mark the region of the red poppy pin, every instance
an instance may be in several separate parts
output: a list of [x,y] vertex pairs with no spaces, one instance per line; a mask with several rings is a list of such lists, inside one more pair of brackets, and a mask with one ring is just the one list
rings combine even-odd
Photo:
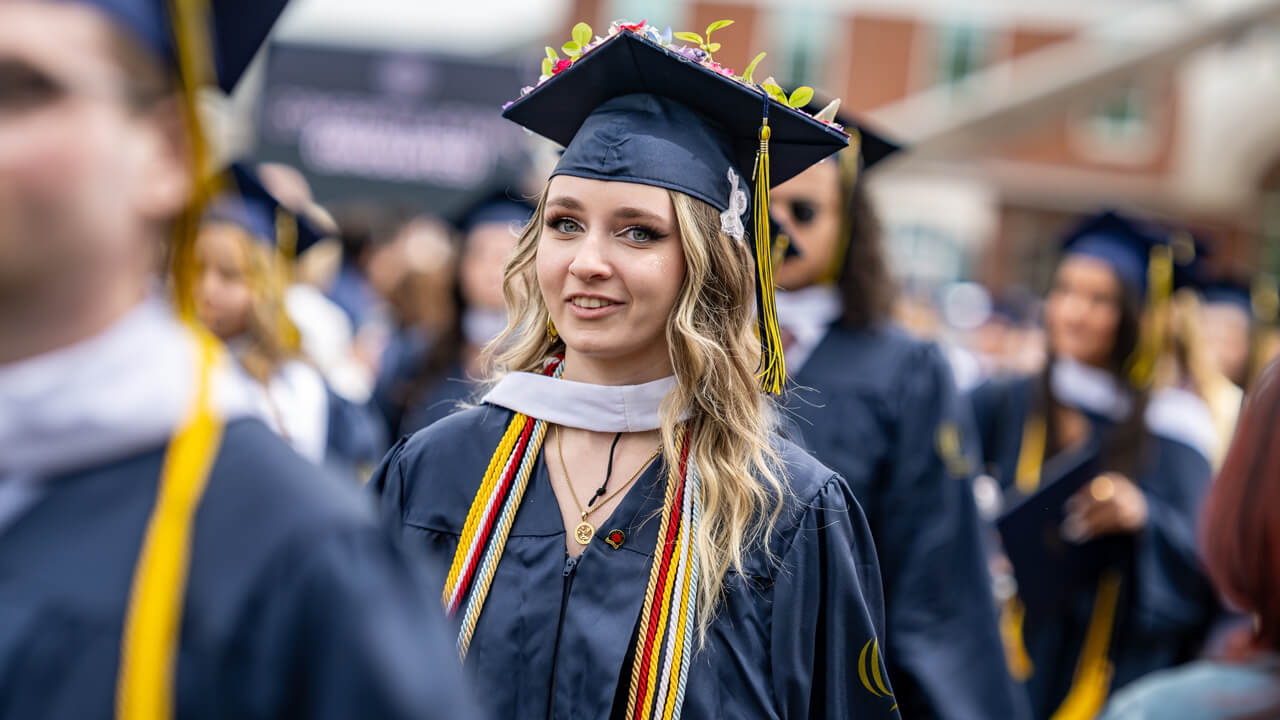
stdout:
[[605,541],[615,550],[619,549],[625,541],[625,534],[621,531],[616,529],[609,532],[605,537]]

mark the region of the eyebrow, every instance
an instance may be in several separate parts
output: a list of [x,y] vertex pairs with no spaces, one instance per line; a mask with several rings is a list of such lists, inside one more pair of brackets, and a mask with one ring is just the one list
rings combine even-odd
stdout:
[[[628,220],[646,220],[659,225],[665,225],[669,222],[660,215],[644,209],[628,206],[622,206],[614,210],[612,214],[614,218]],[[547,207],[556,207],[581,212],[586,210],[585,205],[576,198],[569,196],[557,196],[547,201]]]

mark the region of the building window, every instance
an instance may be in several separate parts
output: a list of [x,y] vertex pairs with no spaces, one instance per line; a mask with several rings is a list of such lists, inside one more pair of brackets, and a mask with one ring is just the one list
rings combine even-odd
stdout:
[[1094,132],[1103,140],[1122,141],[1137,139],[1145,135],[1149,129],[1149,107],[1144,89],[1137,86],[1130,86],[1104,99],[1093,111],[1090,120]]
[[969,77],[983,68],[988,62],[989,44],[987,34],[977,26],[969,23],[956,23],[942,26],[939,31],[936,57],[938,78],[943,85],[960,88]]
[[788,91],[799,85],[822,86],[824,79],[823,74],[827,58],[828,34],[835,25],[833,16],[817,8],[799,7],[789,7],[773,14],[771,26],[775,29],[771,41],[774,48],[767,62],[769,73]]

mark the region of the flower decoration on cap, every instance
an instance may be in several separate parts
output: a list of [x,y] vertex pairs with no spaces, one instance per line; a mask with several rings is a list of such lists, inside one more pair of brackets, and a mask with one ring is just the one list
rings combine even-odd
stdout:
[[738,241],[742,241],[745,236],[745,229],[741,217],[748,208],[748,200],[745,190],[739,188],[739,176],[731,167],[727,172],[731,187],[727,209],[720,214],[722,232]]
[[[547,46],[538,85],[566,70],[599,45],[620,32],[629,32],[639,35],[719,74],[748,86],[761,88],[772,98],[793,109],[800,110],[812,100],[815,91],[810,87],[802,85],[789,94],[770,76],[757,86],[753,78],[755,69],[766,56],[764,52],[757,54],[741,75],[714,60],[712,55],[722,47],[720,42],[711,42],[711,33],[734,24],[734,20],[718,20],[710,24],[702,34],[686,31],[674,32],[668,27],[663,32],[643,20],[637,23],[618,20],[611,23],[607,36],[594,35],[591,26],[584,22],[579,22],[573,27],[570,40],[561,46],[562,58],[555,48]],[[844,129],[834,119],[834,109],[840,103],[836,100],[831,110],[813,115],[818,120],[837,129]],[[532,92],[537,86],[525,86],[521,92],[522,96]],[[694,45],[678,45],[674,40],[681,40]]]

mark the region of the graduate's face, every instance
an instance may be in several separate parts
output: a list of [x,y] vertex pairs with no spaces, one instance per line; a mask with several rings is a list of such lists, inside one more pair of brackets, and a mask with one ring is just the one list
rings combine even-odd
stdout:
[[249,263],[247,241],[244,231],[234,225],[223,223],[208,223],[200,229],[195,247],[198,272],[195,290],[197,315],[203,324],[216,335],[225,340],[241,335],[248,327],[254,300],[247,272]]
[[140,274],[135,284],[146,286],[146,269],[154,262],[159,226],[181,210],[189,190],[180,146],[181,125],[170,125],[155,105],[142,110],[132,97],[124,58],[127,40],[104,15],[84,4],[18,0],[0,1],[0,303],[42,292],[53,276],[76,278],[66,283],[78,293],[100,292],[101,278]]
[[1084,255],[1068,255],[1060,263],[1045,308],[1045,319],[1051,347],[1054,353],[1064,355],[1083,363],[1097,367],[1107,367],[1120,323],[1124,289],[1111,267],[1104,261]]
[[550,182],[536,261],[538,282],[552,319],[569,352],[631,368],[635,367],[670,368],[665,329],[683,283],[685,268],[682,238],[668,190],[639,184],[557,176]]
[[829,273],[841,241],[840,234],[842,206],[840,200],[839,165],[833,158],[818,163],[770,191],[770,215],[789,235],[800,254],[789,257],[773,270],[776,285],[785,290],[797,290],[816,283]]

